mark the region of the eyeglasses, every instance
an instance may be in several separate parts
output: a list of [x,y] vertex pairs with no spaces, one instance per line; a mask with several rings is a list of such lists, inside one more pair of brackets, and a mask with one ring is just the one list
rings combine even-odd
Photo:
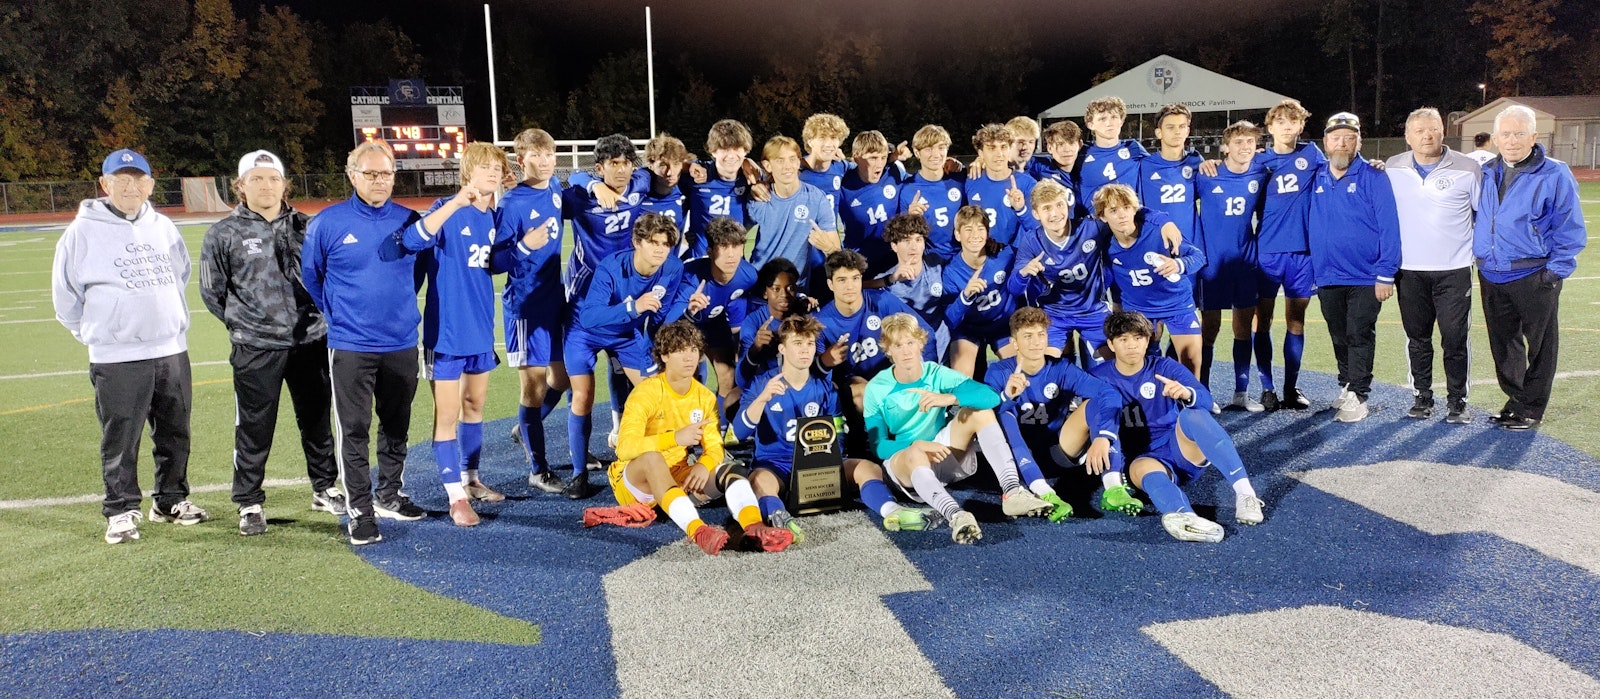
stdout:
[[110,180],[113,187],[121,189],[126,189],[135,188],[142,185],[146,182],[147,177],[143,175],[128,175],[119,175],[111,176]]
[[393,181],[396,173],[393,171],[351,171],[363,177],[367,182],[372,183],[388,181]]

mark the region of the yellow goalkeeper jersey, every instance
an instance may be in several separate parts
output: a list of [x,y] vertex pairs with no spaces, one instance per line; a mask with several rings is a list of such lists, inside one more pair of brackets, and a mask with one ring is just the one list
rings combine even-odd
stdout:
[[675,432],[695,422],[709,420],[704,429],[701,443],[705,452],[698,458],[698,463],[712,470],[723,462],[724,454],[716,395],[700,382],[692,380],[687,394],[677,394],[661,374],[643,381],[633,389],[624,407],[617,446],[617,460],[609,470],[618,477],[627,462],[645,453],[659,452],[681,481],[680,470],[687,460],[687,448],[676,443]]

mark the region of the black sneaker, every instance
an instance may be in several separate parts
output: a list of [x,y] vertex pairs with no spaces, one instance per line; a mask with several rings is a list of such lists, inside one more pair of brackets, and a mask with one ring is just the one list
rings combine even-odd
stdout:
[[1285,389],[1283,398],[1280,403],[1281,409],[1304,410],[1311,408],[1311,401],[1296,387]]
[[536,473],[530,473],[528,481],[530,486],[539,490],[549,493],[562,493],[566,484],[552,471],[546,470]]
[[1499,423],[1504,429],[1520,431],[1537,429],[1541,423],[1540,419],[1514,414],[1509,415]]
[[593,454],[589,452],[586,456],[586,470],[591,471],[603,471],[607,469],[607,464]]
[[1434,406],[1434,399],[1430,396],[1418,395],[1415,399],[1414,404],[1407,413],[1408,418],[1419,419],[1426,419],[1432,417]]
[[1277,393],[1271,390],[1264,390],[1260,397],[1260,402],[1265,412],[1271,412],[1279,410],[1281,406]]
[[594,492],[592,487],[589,482],[586,472],[581,472],[573,477],[563,488],[561,492],[568,498],[574,500],[586,499],[593,496]]
[[1490,422],[1497,425],[1504,425],[1507,420],[1513,417],[1512,411],[1508,408],[1503,408],[1500,412],[1494,415],[1489,418]]
[[1445,422],[1452,424],[1467,424],[1471,422],[1472,418],[1467,412],[1467,405],[1465,400],[1455,399],[1448,402],[1448,412],[1445,418]]
[[261,505],[249,505],[240,509],[239,531],[242,536],[253,536],[263,534],[267,531],[267,527],[262,510]]
[[373,507],[377,517],[406,521],[415,521],[420,520],[427,514],[424,510],[411,502],[408,497],[399,493],[393,500],[387,502],[374,500]]
[[350,543],[357,546],[369,544],[381,541],[382,537],[377,525],[376,518],[371,515],[364,515],[350,520],[348,527],[348,532]]

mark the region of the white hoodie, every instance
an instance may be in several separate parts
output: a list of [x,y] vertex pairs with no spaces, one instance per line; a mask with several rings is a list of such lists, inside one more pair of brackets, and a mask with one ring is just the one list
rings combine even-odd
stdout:
[[104,199],[82,201],[77,215],[58,241],[52,271],[52,294],[57,320],[88,348],[90,363],[117,363],[166,357],[185,351],[189,314],[184,293],[192,269],[186,245],[173,222],[146,203],[132,222],[112,211]]

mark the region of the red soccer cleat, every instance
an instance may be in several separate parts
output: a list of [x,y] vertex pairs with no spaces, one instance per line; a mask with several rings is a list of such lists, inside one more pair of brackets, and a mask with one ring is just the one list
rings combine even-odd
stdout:
[[655,509],[648,505],[636,503],[630,505],[611,507],[600,507],[586,508],[583,513],[583,526],[592,527],[605,524],[635,528],[641,528],[650,525],[656,518]]
[[728,541],[728,535],[722,528],[711,525],[702,525],[691,538],[693,542],[709,555],[718,555]]
[[744,537],[748,540],[754,540],[759,546],[761,550],[771,552],[779,552],[784,550],[794,542],[793,534],[789,529],[773,527],[762,523],[758,523],[744,529]]

